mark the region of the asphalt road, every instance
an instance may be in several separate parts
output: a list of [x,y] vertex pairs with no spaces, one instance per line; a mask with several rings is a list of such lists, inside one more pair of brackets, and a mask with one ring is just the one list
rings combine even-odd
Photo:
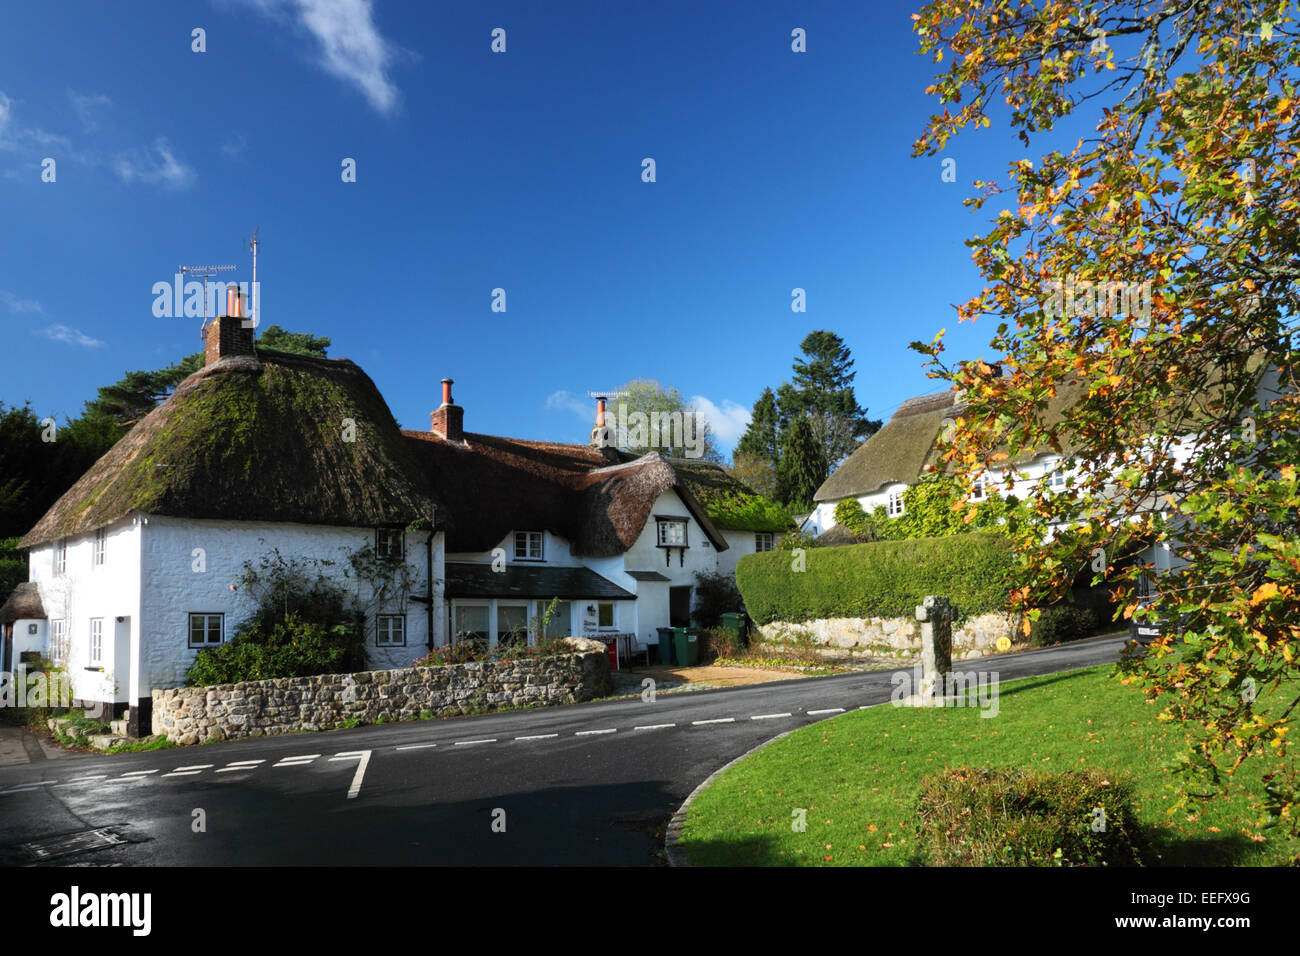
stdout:
[[[689,793],[718,767],[782,732],[891,699],[890,671],[656,696],[653,702],[637,699],[241,741],[127,755],[71,757],[0,769],[0,865],[225,865],[646,865],[656,860],[666,822]],[[956,670],[996,671],[1002,681],[1114,662],[1126,638],[1116,635],[1059,647],[959,663]]]

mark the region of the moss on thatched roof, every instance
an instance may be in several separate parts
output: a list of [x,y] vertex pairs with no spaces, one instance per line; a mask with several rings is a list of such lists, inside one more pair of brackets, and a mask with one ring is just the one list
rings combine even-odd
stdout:
[[786,510],[776,503],[758,494],[750,487],[717,464],[698,460],[671,458],[668,462],[677,472],[683,483],[700,503],[718,528],[730,530],[778,532],[794,531],[795,524]]
[[439,506],[439,526],[447,516],[372,380],[352,362],[261,350],[258,357],[228,357],[199,370],[107,452],[52,507],[20,543],[24,548],[92,531],[136,512],[180,517],[356,526],[406,526]]

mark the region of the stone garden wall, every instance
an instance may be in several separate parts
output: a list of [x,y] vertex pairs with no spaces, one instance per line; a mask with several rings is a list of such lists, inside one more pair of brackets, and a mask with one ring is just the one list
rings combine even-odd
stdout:
[[[841,618],[819,619],[796,624],[776,622],[758,627],[762,641],[776,644],[809,641],[819,654],[829,659],[867,663],[901,663],[919,659],[921,647],[920,623],[912,617],[892,618]],[[997,653],[996,642],[1003,636],[1018,644],[1023,640],[1019,628],[1020,616],[1003,612],[991,612],[969,618],[959,627],[953,626],[952,660],[977,658]]]
[[152,732],[179,744],[341,728],[352,720],[363,724],[414,719],[423,715],[454,715],[513,706],[572,703],[606,695],[612,687],[605,644],[581,638],[568,638],[574,653],[513,660],[494,660],[436,667],[420,667],[296,678],[286,678],[201,687],[185,687],[152,691]]

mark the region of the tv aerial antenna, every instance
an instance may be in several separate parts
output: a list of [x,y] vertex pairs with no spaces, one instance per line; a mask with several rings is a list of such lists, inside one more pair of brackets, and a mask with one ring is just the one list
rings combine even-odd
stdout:
[[248,246],[252,253],[252,283],[250,289],[250,303],[249,314],[244,324],[246,328],[257,328],[260,324],[260,292],[257,276],[257,259],[260,242],[258,235],[261,227],[256,227],[248,242]]
[[208,280],[216,277],[222,272],[234,271],[237,267],[233,265],[203,266],[182,266],[177,267],[182,275],[203,279],[204,283],[203,308],[203,323],[200,330],[200,336],[204,332],[208,319],[207,311],[208,305]]

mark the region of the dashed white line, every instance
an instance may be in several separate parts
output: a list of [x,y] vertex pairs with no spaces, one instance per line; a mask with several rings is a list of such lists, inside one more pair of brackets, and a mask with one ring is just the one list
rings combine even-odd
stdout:
[[78,778],[68,781],[67,785],[71,785],[105,779],[108,775],[95,775]]
[[513,739],[517,740],[535,740],[555,738],[559,736],[558,733],[553,733],[547,734],[525,736],[520,736]]
[[399,751],[405,750],[429,748],[437,747],[435,743],[418,743],[416,744],[404,745],[396,746],[395,749]]
[[0,791],[0,795],[16,793],[29,792],[36,790],[43,786],[55,785],[58,781],[40,781],[20,785],[5,791]]
[[827,709],[811,710],[806,712],[809,716],[833,713],[843,713],[845,708],[829,708]]
[[216,773],[244,771],[257,769],[258,766],[266,761],[262,759],[233,762],[222,768],[215,771]]
[[146,770],[123,773],[120,776],[124,778],[129,778],[140,777],[152,774],[157,773],[158,769],[149,769],[151,770]]
[[289,766],[302,766],[310,763],[321,756],[319,753],[312,755],[301,755],[282,758],[274,767]]
[[724,718],[691,721],[693,725],[700,725],[726,723],[734,722],[736,718],[732,717]]
[[189,770],[187,771],[174,771],[163,775],[163,778],[196,775],[201,773],[201,770]]
[[479,739],[453,742],[455,746],[497,742],[497,738],[492,738],[490,739]]
[[636,730],[649,730],[675,727],[676,723],[665,723],[664,724],[636,726],[632,729]]
[[790,713],[776,713],[778,714],[755,715],[750,718],[752,720],[763,720],[770,719],[787,718],[793,715]]
[[616,732],[616,728],[611,728],[607,729],[592,730],[575,732],[575,736],[592,735],[597,735],[608,734]]
[[203,765],[189,765],[175,768],[175,772],[198,772],[203,770],[212,768],[215,765],[209,764]]

